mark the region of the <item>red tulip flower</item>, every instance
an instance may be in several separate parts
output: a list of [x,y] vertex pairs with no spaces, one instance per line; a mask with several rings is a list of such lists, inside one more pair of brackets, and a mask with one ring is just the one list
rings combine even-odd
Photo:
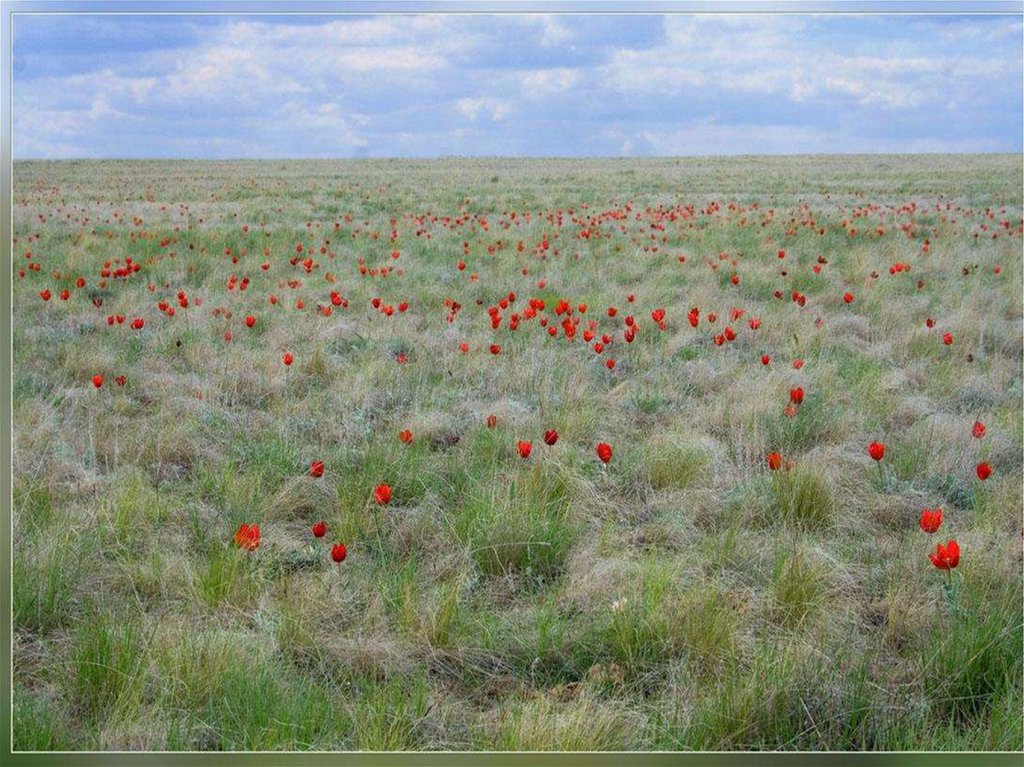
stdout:
[[94,387],[98,389],[98,388],[102,387],[104,380],[102,375],[97,374],[92,377],[92,383]]
[[854,295],[850,292],[846,292],[843,296],[843,299],[846,304],[852,303],[854,299]]
[[921,512],[919,523],[920,528],[925,532],[930,534],[936,532],[941,525],[943,518],[942,509],[938,508],[933,510],[925,509]]
[[770,470],[774,471],[779,469],[782,464],[782,455],[778,452],[771,452],[766,455],[766,461]]
[[559,436],[557,431],[552,429],[545,432],[543,439],[546,445],[553,446],[557,443]]
[[985,424],[981,422],[976,420],[973,425],[972,430],[972,436],[977,439],[981,439],[986,434],[986,428]]
[[867,449],[869,456],[876,461],[880,461],[883,459],[885,452],[885,444],[878,442],[871,442]]
[[260,528],[258,524],[252,524],[242,523],[234,535],[234,541],[240,547],[252,551],[258,547],[260,542]]
[[327,525],[325,521],[320,521],[313,524],[311,528],[312,533],[314,537],[319,538],[323,538],[327,531]]
[[936,553],[929,553],[929,558],[935,567],[942,570],[950,570],[958,566],[960,555],[960,551],[958,543],[954,540],[950,540],[944,547],[941,543],[937,544]]
[[498,420],[497,415],[491,414],[486,417],[486,425],[488,429],[492,429],[498,424]]
[[309,470],[309,475],[315,478],[319,478],[323,476],[325,466],[323,460],[314,460],[311,464]]
[[252,328],[256,322],[256,317],[250,315],[245,318],[245,323],[248,328]]
[[390,502],[392,494],[390,486],[386,483],[382,483],[375,488],[373,494],[375,501],[378,505],[386,505]]
[[952,333],[947,332],[943,334],[942,340],[944,344],[948,346],[953,344],[954,338]]
[[977,475],[980,480],[984,481],[988,479],[992,472],[991,466],[986,462],[982,462],[977,465],[976,470]]
[[518,452],[521,458],[525,459],[529,457],[531,453],[532,449],[532,443],[528,441],[518,441],[517,446]]
[[612,449],[610,445],[602,442],[596,446],[596,452],[600,460],[605,464],[609,463],[612,457]]
[[342,543],[337,543],[332,546],[331,557],[334,562],[339,564],[343,562],[348,554],[345,545]]
[[804,397],[804,390],[800,387],[793,387],[790,391],[790,399],[792,403],[797,405],[801,404]]
[[413,439],[413,434],[411,430],[406,429],[399,432],[398,436],[400,441],[405,444],[410,444]]
[[139,317],[133,319],[131,323],[131,327],[136,330],[140,330],[143,329],[145,322],[143,318]]
[[294,360],[293,355],[289,352],[285,352],[282,357],[282,361],[285,366],[291,366]]
[[766,366],[770,364],[770,357],[768,354],[764,354],[761,358],[761,365]]

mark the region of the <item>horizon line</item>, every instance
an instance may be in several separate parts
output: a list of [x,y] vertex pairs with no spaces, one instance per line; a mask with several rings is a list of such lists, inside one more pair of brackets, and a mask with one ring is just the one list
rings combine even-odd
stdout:
[[614,160],[634,161],[642,160],[718,159],[812,157],[938,157],[1014,155],[1024,160],[1024,152],[1008,150],[1002,151],[980,150],[967,152],[943,151],[872,152],[818,152],[748,153],[677,155],[461,155],[408,156],[396,155],[366,156],[316,156],[210,157],[178,156],[168,157],[156,156],[134,157],[12,157],[13,163],[36,162],[282,162],[356,161],[360,162],[383,161],[405,161],[424,162],[458,160],[472,161],[491,160]]

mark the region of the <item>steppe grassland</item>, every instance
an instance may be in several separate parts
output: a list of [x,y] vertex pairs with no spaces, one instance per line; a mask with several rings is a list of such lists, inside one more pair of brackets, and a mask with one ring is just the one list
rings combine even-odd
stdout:
[[[17,163],[14,182],[13,319],[13,533],[14,725],[16,749],[1018,749],[1022,748],[1021,407],[1021,159],[993,156],[581,160]],[[535,319],[510,332],[507,316],[542,297],[549,317],[561,297],[615,338],[599,356],[588,343],[549,337]],[[926,553],[953,537],[963,549],[952,603]],[[98,287],[104,262],[132,257],[139,272]],[[244,552],[231,540],[241,522],[262,525],[260,548]],[[920,510],[942,506],[946,518],[935,536],[918,529]],[[485,310],[513,291],[518,296],[495,331]],[[614,210],[587,240],[574,220]],[[385,481],[394,491],[386,509],[372,504],[372,488]],[[358,262],[403,269],[384,278],[359,274]],[[411,308],[388,318],[370,305],[373,297]],[[881,472],[865,451],[873,439],[887,443]],[[771,473],[763,457],[778,450],[793,467]],[[806,390],[796,415],[784,414],[792,386]],[[340,567],[321,549],[337,541],[349,548]],[[621,337],[627,313],[641,326],[631,345]],[[323,317],[332,289],[350,302]],[[230,275],[251,278],[247,291],[227,289]],[[595,457],[598,441],[614,446],[610,464]],[[318,543],[309,526],[322,518],[330,530]],[[994,468],[986,483],[974,476],[980,459]],[[517,440],[533,441],[529,460],[516,453]],[[324,460],[323,478],[307,476],[311,461]],[[650,319],[654,308],[666,309],[665,331]],[[975,419],[988,425],[982,441],[970,436]],[[445,298],[464,307],[450,324]],[[690,307],[701,307],[700,327],[687,323]],[[548,428],[561,435],[554,448],[541,441]],[[737,340],[714,345],[727,324]]]

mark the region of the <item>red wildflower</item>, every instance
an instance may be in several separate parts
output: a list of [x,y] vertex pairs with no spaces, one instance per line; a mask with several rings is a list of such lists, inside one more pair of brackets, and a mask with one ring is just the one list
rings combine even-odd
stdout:
[[375,488],[373,494],[375,502],[379,505],[386,505],[391,501],[392,492],[390,487],[387,483],[382,483]]
[[920,529],[928,533],[933,533],[937,531],[941,525],[943,518],[942,509],[938,508],[933,510],[927,509],[922,510],[919,522]]
[[260,528],[258,524],[252,524],[242,523],[234,535],[234,540],[237,545],[250,551],[254,550],[259,546],[260,540]]
[[960,551],[958,543],[954,540],[950,540],[945,546],[937,543],[936,553],[930,553],[929,557],[934,566],[939,569],[946,570],[950,570],[958,566],[960,555]]

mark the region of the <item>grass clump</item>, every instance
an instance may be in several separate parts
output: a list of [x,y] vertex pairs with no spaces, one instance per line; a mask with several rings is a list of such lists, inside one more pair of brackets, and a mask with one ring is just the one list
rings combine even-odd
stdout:
[[798,464],[794,467],[773,472],[768,482],[765,513],[769,520],[776,519],[802,530],[821,531],[833,525],[836,512],[836,501],[829,482],[820,470],[813,466]]
[[498,480],[489,486],[477,487],[454,513],[453,527],[458,540],[466,547],[480,571],[489,576],[523,574],[542,580],[550,579],[561,571],[575,536],[569,516],[570,506],[570,488],[559,470],[551,465],[535,464]]

